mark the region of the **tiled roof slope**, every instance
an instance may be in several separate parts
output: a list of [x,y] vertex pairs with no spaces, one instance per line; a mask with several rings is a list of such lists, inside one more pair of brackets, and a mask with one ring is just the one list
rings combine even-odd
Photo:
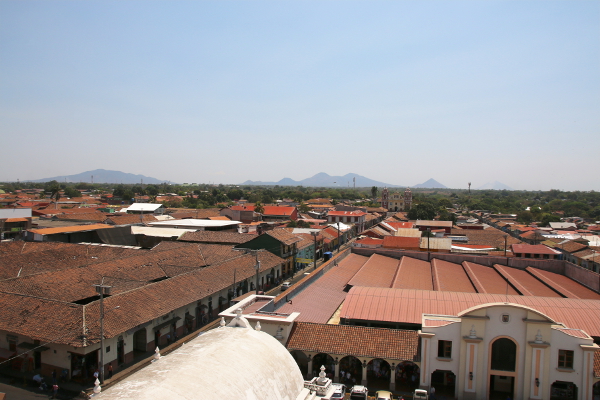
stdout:
[[[107,337],[113,337],[146,322],[159,317],[174,309],[185,306],[211,294],[231,286],[235,274],[238,281],[254,277],[255,256],[248,254],[219,264],[192,270],[174,277],[145,285],[136,289],[119,292],[105,299],[106,314],[105,319],[105,333]],[[95,301],[84,306],[70,303],[49,300],[41,298],[0,292],[0,307],[3,311],[3,318],[0,318],[0,330],[5,330],[43,341],[49,341],[82,347],[83,317],[85,312],[86,326],[89,330],[88,343],[99,342],[99,301]],[[283,262],[282,259],[266,251],[260,251],[258,255],[261,265],[261,271],[267,271]],[[118,267],[110,273],[118,273]],[[69,286],[69,280],[62,285]]]
[[290,245],[297,242],[302,240],[289,232],[284,228],[278,228],[264,232],[268,235],[272,237],[286,245]]
[[186,232],[177,240],[187,242],[195,242],[231,244],[239,244],[244,243],[256,237],[257,236],[253,235],[233,232],[215,231],[199,231],[195,232]]
[[425,261],[403,256],[398,267],[398,271],[392,285],[393,288],[402,289],[410,289],[433,290],[432,276],[431,269],[431,264]]
[[395,277],[399,262],[399,260],[392,258],[376,254],[373,254],[348,283],[351,286],[362,286],[385,287],[390,287]]
[[355,320],[399,322],[421,325],[423,314],[454,315],[475,306],[490,303],[513,303],[528,306],[571,328],[583,330],[591,336],[600,337],[600,301],[590,300],[509,295],[429,291],[402,289],[353,287],[348,294],[341,310],[340,317]]
[[62,220],[87,221],[104,222],[107,218],[107,214],[100,212],[89,212],[87,213],[78,213],[60,214],[56,216],[57,219]]
[[[0,279],[14,278],[49,271],[55,271],[87,265],[110,260],[118,260],[127,257],[138,255],[141,250],[128,249],[115,247],[107,247],[88,245],[55,243],[51,246],[40,243],[21,242],[20,246],[11,247],[11,251],[4,252],[0,257]],[[5,248],[5,243],[1,243],[0,249]],[[33,249],[42,251],[29,251]]]
[[504,241],[506,236],[507,244],[508,249],[511,245],[521,243],[521,241],[500,230],[493,228],[489,228],[482,230],[472,230],[468,229],[452,228],[450,233],[453,235],[462,235],[468,237],[468,244],[487,245],[504,250]]
[[307,323],[298,322],[294,325],[286,346],[290,350],[298,350],[332,354],[351,354],[361,357],[370,357],[410,361],[416,361],[419,337],[416,331],[401,330],[355,326]]
[[296,321],[305,322],[326,323],[339,307],[346,297],[345,287],[348,282],[369,258],[355,254],[351,254],[339,263],[337,267],[333,267],[322,276],[294,297],[291,304],[286,303],[276,311],[283,313],[301,312]]

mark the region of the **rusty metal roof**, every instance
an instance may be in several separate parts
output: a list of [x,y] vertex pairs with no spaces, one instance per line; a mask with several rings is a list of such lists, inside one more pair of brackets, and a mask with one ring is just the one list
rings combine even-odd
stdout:
[[369,259],[347,284],[354,286],[390,287],[395,277],[399,261],[400,260],[376,254],[374,254]]
[[457,315],[461,312],[475,306],[490,303],[514,303],[530,307],[550,317],[555,321],[562,323],[568,328],[581,329],[591,336],[600,337],[600,301],[595,300],[562,298],[558,297],[543,297],[472,293],[444,292],[405,289],[353,287],[349,292],[341,309],[340,317],[351,320],[380,321],[406,323],[421,325],[423,314],[452,315]]
[[496,264],[493,268],[512,284],[521,295],[526,296],[558,297],[561,297],[561,295],[544,284],[526,271],[515,268],[508,267]]
[[462,266],[462,265],[438,259],[433,259],[431,262],[432,266],[433,282],[434,290],[440,291],[463,292],[470,292],[475,293],[476,291]]
[[410,289],[433,290],[431,267],[431,263],[424,261],[404,256],[401,260],[398,267],[398,271],[392,284],[392,288],[406,289]]
[[494,269],[480,264],[464,261],[462,264],[464,269],[475,287],[478,293],[488,293],[503,294],[518,295],[519,293],[511,287],[505,279]]

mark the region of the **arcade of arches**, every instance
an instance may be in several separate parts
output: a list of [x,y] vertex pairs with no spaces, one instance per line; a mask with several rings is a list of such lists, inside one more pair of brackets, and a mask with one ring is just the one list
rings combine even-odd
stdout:
[[370,357],[358,357],[351,355],[318,353],[293,350],[291,352],[305,378],[310,379],[318,375],[320,367],[324,365],[327,376],[335,382],[343,383],[349,386],[360,384],[368,386],[371,390],[388,390],[408,392],[418,387],[420,368],[418,363],[404,360],[376,358]]

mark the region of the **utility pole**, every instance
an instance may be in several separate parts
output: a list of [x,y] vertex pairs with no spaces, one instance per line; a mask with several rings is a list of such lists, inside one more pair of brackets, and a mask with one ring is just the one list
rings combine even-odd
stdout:
[[317,245],[317,241],[316,241],[318,233],[317,231],[312,231],[311,234],[313,236],[314,240],[314,269],[316,269],[317,263],[316,259]]
[[428,263],[430,260],[430,242],[431,228],[427,228],[427,235],[428,241],[427,239],[428,251]]
[[104,383],[104,351],[105,353],[104,344],[104,307],[103,303],[104,295],[110,295],[112,287],[107,285],[99,284],[101,285],[93,285],[95,288],[97,293],[100,294],[100,341],[101,339],[100,348],[100,370],[99,372],[101,385]]
[[247,254],[254,254],[256,259],[255,270],[256,268],[256,284],[255,291],[257,296],[259,293],[259,278],[260,262],[258,259],[258,255],[259,249],[239,248],[234,250],[240,250]]

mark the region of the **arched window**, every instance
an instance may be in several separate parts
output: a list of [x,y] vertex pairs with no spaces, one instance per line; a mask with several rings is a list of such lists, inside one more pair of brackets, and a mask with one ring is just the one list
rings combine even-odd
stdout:
[[507,338],[499,338],[492,345],[491,370],[510,371],[514,372],[516,369],[516,343]]

